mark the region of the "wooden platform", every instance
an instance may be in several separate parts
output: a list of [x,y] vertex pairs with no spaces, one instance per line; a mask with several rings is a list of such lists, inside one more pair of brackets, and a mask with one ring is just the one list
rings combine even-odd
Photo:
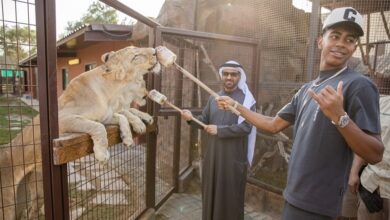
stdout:
[[[84,133],[72,133],[70,134],[64,134],[59,138],[54,140],[53,147],[54,145],[53,154],[54,165],[62,165],[93,153],[93,144],[92,140],[88,134]],[[114,145],[122,142],[120,135],[119,127],[115,125],[106,126],[107,136],[110,147]],[[147,133],[152,132],[157,130],[157,126],[155,123],[147,127]],[[140,135],[133,132],[132,133],[134,138]]]

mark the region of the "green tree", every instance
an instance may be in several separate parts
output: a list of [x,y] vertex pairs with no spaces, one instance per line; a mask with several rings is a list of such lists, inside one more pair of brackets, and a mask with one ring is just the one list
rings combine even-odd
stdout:
[[7,64],[18,64],[18,62],[26,58],[31,55],[36,53],[36,33],[35,29],[31,29],[29,26],[22,27],[18,25],[13,26],[9,26],[5,25],[6,26],[0,26],[0,65]]
[[88,11],[87,13],[83,15],[79,21],[68,21],[67,25],[65,28],[65,34],[71,33],[84,25],[95,24],[99,23],[100,24],[118,24],[118,16],[115,10],[115,9],[112,8],[106,5],[99,2],[100,1],[95,1],[89,6]]

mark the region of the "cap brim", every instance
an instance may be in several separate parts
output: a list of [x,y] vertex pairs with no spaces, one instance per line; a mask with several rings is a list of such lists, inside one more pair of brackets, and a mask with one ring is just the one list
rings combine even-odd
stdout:
[[325,28],[334,28],[334,27],[343,25],[352,27],[355,30],[359,37],[363,36],[364,34],[364,32],[362,28],[357,23],[349,21],[343,21],[335,23]]

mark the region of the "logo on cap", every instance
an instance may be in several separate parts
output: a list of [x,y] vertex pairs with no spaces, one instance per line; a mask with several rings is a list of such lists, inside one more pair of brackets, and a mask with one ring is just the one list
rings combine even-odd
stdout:
[[[352,16],[355,15],[357,15],[357,11],[351,8],[349,8],[345,10],[344,17],[342,17],[346,20],[347,20],[355,22],[356,19],[355,16]],[[351,13],[354,15],[350,15]]]

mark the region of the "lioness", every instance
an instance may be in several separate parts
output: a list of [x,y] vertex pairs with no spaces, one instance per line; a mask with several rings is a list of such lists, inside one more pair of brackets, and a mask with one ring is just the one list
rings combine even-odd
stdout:
[[118,102],[118,98],[124,94],[131,83],[136,83],[139,77],[150,71],[158,73],[161,67],[157,59],[155,48],[143,48],[127,47],[117,51],[104,54],[101,59],[106,63],[101,66],[84,73],[73,79],[59,99],[59,121],[60,133],[69,132],[82,132],[90,134],[94,144],[94,151],[96,159],[103,162],[109,160],[108,143],[104,124],[119,124],[124,144],[129,146],[132,142],[131,133],[123,115],[118,114],[115,104]]
[[[109,157],[107,136],[104,124],[119,124],[123,143],[128,146],[133,143],[129,125],[129,121],[136,132],[145,132],[145,126],[141,120],[151,123],[153,118],[147,114],[134,109],[130,109],[131,100],[136,100],[140,104],[144,104],[142,98],[145,93],[145,83],[142,76],[151,71],[157,74],[161,68],[156,56],[156,50],[152,48],[145,48],[127,47],[115,52],[106,53],[102,57],[104,64],[82,74],[70,81],[67,88],[59,98],[59,128],[60,134],[67,132],[82,132],[90,134],[94,144],[95,158],[102,162],[108,161]],[[0,207],[0,219],[15,219],[27,215],[28,219],[36,217],[38,211],[42,205],[43,192],[40,186],[35,184],[36,178],[42,176],[39,119],[39,115],[33,119],[33,124],[25,127],[12,141],[9,146],[0,147],[0,168],[2,190],[0,194],[3,207]],[[15,209],[17,203],[26,204],[26,187],[30,190],[28,201],[40,201],[32,202],[30,207],[22,207]],[[23,186],[22,182],[27,182],[28,186]],[[23,211],[29,209],[28,213]]]

